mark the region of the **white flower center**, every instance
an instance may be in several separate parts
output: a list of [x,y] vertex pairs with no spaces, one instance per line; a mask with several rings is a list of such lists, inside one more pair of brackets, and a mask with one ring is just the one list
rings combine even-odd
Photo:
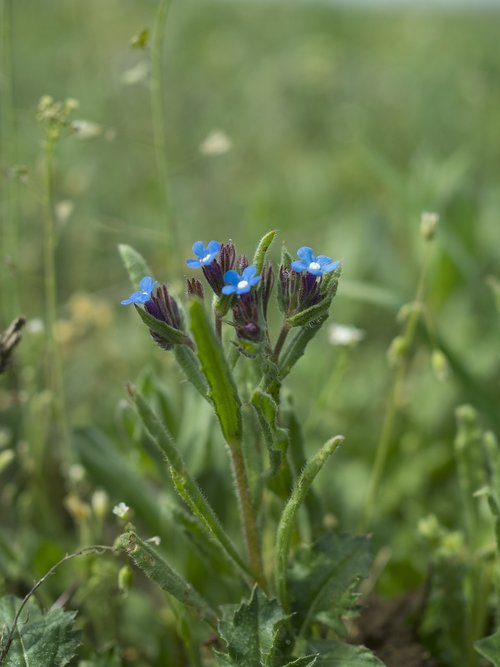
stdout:
[[237,288],[241,290],[242,289],[246,288],[248,285],[249,284],[247,280],[242,280],[238,282],[237,287]]
[[208,254],[205,255],[201,260],[202,263],[205,263],[209,261],[211,256],[209,252]]
[[319,263],[315,261],[314,261],[309,264],[309,268],[313,270],[319,270],[321,267]]

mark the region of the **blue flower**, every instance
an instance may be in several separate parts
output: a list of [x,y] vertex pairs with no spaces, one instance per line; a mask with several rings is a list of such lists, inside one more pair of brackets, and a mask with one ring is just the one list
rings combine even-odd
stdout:
[[226,295],[234,294],[241,295],[250,292],[251,288],[261,280],[261,276],[255,276],[257,270],[255,266],[251,265],[244,269],[241,275],[234,270],[227,271],[224,275],[224,279],[226,283],[230,283],[222,288],[222,293]]
[[135,292],[129,297],[121,302],[121,304],[126,305],[133,303],[140,304],[144,304],[151,300],[151,294],[158,282],[153,280],[150,276],[144,276],[139,283],[140,291]]
[[193,252],[199,259],[189,259],[185,261],[187,265],[192,268],[199,268],[205,266],[211,265],[214,259],[221,249],[220,243],[216,242],[218,241],[211,240],[205,248],[203,242],[199,241],[195,242],[192,247]]
[[315,276],[321,276],[325,273],[335,271],[340,265],[339,261],[333,261],[330,257],[322,255],[315,256],[311,247],[302,247],[297,251],[297,255],[300,259],[300,261],[293,261],[291,267],[295,272],[300,273],[306,271]]

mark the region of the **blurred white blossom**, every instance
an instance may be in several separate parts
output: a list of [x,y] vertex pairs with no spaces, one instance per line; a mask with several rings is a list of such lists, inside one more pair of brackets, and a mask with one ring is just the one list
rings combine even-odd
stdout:
[[357,344],[365,338],[366,333],[362,330],[353,326],[336,324],[329,327],[328,338],[330,344],[337,346],[353,346]]
[[212,130],[207,136],[201,144],[199,149],[202,154],[210,156],[221,155],[229,151],[232,147],[232,142],[226,133],[221,130]]

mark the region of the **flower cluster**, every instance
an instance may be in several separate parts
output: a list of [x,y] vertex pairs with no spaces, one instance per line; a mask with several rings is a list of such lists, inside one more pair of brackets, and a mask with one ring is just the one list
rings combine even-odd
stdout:
[[[261,272],[243,255],[237,256],[233,241],[223,244],[211,239],[206,246],[202,241],[195,242],[192,247],[195,258],[186,259],[186,264],[192,269],[201,269],[206,280],[215,295],[215,314],[220,333],[221,320],[231,308],[233,316],[233,324],[238,340],[256,344],[265,341],[267,329],[267,308],[274,283],[274,275],[271,263],[261,260]],[[279,271],[278,292],[278,302],[290,326],[296,326],[294,317],[324,302],[328,306],[334,292],[325,288],[324,276],[339,269],[340,263],[325,255],[315,255],[311,247],[300,247],[297,253],[299,259],[284,261]],[[140,309],[141,316],[149,327],[152,337],[162,348],[169,350],[176,344],[193,344],[185,332],[182,312],[165,285],[159,285],[151,276],[145,276],[139,282],[140,289],[120,303],[142,305],[152,320]],[[185,283],[188,297],[204,298],[204,290],[201,282],[196,278],[188,278]],[[156,326],[156,322],[163,322],[167,327]],[[298,323],[313,321],[301,318]]]

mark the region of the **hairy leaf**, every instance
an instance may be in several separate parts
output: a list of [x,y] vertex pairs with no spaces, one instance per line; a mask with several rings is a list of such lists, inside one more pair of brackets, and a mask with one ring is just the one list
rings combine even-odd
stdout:
[[[295,612],[293,620],[297,627],[308,626],[319,612],[328,611],[332,613],[345,611],[346,602],[343,594],[349,590],[358,579],[368,576],[372,560],[369,537],[332,533],[324,534],[314,545],[303,546],[297,550],[288,578],[291,601],[291,610]],[[353,595],[353,603],[358,599]]]
[[140,253],[130,246],[126,244],[119,244],[118,249],[122,260],[134,288],[136,288],[143,277],[153,275],[145,260]]
[[475,642],[474,646],[477,652],[496,667],[500,667],[500,628],[494,634]]
[[358,646],[334,641],[316,641],[309,644],[308,649],[319,654],[315,667],[384,667],[384,663],[380,660],[368,649],[362,646]]
[[[63,667],[69,663],[75,654],[80,643],[79,632],[74,629],[74,623],[76,612],[67,612],[61,609],[52,610],[44,614],[34,603],[30,603],[23,608],[17,623],[13,640],[6,657],[2,663],[3,667]],[[0,642],[0,656],[4,648],[8,634],[13,625],[16,614],[20,607],[22,601],[12,596],[6,596],[0,599],[0,627],[2,631]]]
[[227,442],[232,446],[239,444],[241,437],[241,408],[240,401],[233,378],[225,357],[221,343],[217,339],[204,309],[202,302],[196,299],[192,299],[189,306],[191,321],[191,329],[196,343],[198,357],[210,390],[210,398],[213,404],[220,423],[223,434]]
[[217,616],[215,611],[210,605],[183,577],[173,570],[157,551],[149,544],[145,542],[133,531],[129,531],[122,534],[115,542],[115,547],[125,552],[144,573],[150,579],[185,605],[194,609],[198,614],[200,618],[212,626],[216,626]]
[[187,344],[190,342],[185,333],[169,325],[165,322],[156,318],[147,311],[134,304],[136,310],[139,315],[146,326],[172,345],[180,345]]
[[252,264],[256,267],[258,276],[261,273],[264,263],[267,251],[276,237],[277,232],[276,230],[272,230],[262,237],[257,247],[253,260]]
[[281,630],[289,617],[276,600],[269,600],[260,588],[254,587],[251,597],[250,602],[243,602],[230,619],[224,619],[219,624],[219,631],[222,638],[226,643],[229,656],[233,662],[220,662],[220,665],[236,665],[240,667],[272,667],[274,663],[274,658],[279,645],[279,641]]

